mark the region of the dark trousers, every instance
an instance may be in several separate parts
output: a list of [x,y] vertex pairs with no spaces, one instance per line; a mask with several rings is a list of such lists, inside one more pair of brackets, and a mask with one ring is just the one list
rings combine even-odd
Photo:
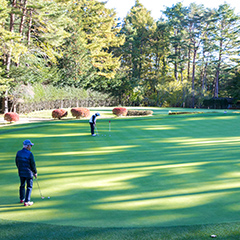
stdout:
[[[31,195],[33,184],[33,178],[20,177],[20,187],[19,192],[20,196],[20,200],[24,200],[25,198],[25,202],[29,202],[31,197]],[[25,193],[25,183],[27,183],[27,190],[25,195]]]
[[95,129],[94,124],[95,123],[90,123],[91,131],[92,136],[94,133],[94,127]]

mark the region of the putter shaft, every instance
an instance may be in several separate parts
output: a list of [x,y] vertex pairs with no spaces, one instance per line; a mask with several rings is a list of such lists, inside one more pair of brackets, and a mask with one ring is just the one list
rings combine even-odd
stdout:
[[38,186],[39,192],[42,199],[43,197],[43,196],[41,192],[39,184],[37,178],[35,178]]
[[98,132],[96,125],[95,127],[97,134],[98,135],[99,135]]

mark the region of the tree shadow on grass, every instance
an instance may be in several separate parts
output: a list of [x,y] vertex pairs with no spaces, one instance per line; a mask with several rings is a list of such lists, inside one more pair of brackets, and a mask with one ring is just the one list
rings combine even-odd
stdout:
[[[154,170],[155,165],[150,165],[151,171],[144,169],[144,166],[129,169],[122,167],[118,168],[116,163],[116,168],[102,168],[91,170],[78,170],[64,171],[43,176],[40,183],[46,193],[51,195],[51,200],[47,201],[37,200],[35,205],[27,210],[33,212],[35,217],[30,217],[29,221],[35,221],[65,225],[113,227],[120,226],[124,227],[163,226],[183,225],[228,221],[233,221],[238,219],[237,204],[239,200],[239,187],[231,187],[232,182],[225,186],[220,186],[225,182],[217,177],[219,173],[211,177],[207,176],[200,181],[201,185],[199,186],[199,181],[191,183],[181,180],[199,178],[195,175],[200,169],[200,172],[209,170],[201,165],[194,168],[194,172],[180,174],[176,177],[174,173],[169,172],[170,165],[166,168],[160,170]],[[23,211],[21,209],[13,209],[13,212]],[[8,209],[2,211],[2,213],[10,213]],[[35,187],[35,193],[33,197],[36,198],[37,189]],[[150,167],[147,163],[145,167]]]
[[[105,139],[77,136],[71,136],[71,133],[89,131],[88,124],[57,125],[52,128],[47,127],[46,137],[35,137],[45,129],[34,132],[35,136],[32,140],[39,143],[33,151],[37,159],[41,182],[41,186],[46,194],[51,196],[51,201],[38,201],[30,208],[13,210],[12,214],[16,213],[19,219],[27,213],[32,213],[27,221],[51,223],[63,225],[112,227],[162,226],[188,225],[215,222],[238,221],[239,207],[239,176],[235,173],[239,167],[239,161],[236,161],[236,141],[227,141],[223,144],[205,145],[197,143],[203,138],[217,138],[222,134],[211,130],[201,132],[195,129],[202,122],[197,120],[191,126],[191,131],[186,131],[185,125],[180,122],[175,123],[174,129],[160,130],[149,130],[148,126],[160,124],[166,125],[166,121],[159,123],[159,119],[152,122],[147,121],[147,126],[136,128],[136,121],[128,121],[127,127],[120,121],[122,127],[113,132],[117,135],[110,140]],[[225,131],[223,138],[234,136],[233,132]],[[10,172],[6,169],[1,176],[5,178],[9,177]],[[9,189],[13,189],[14,182],[11,178],[9,182]],[[38,199],[36,185],[32,197]],[[4,216],[8,217],[9,209],[3,211]],[[105,147],[112,148],[114,152],[108,152]],[[119,152],[115,149],[120,146],[123,151]],[[6,139],[7,146],[13,139]],[[18,136],[14,136],[14,141],[18,142]],[[189,145],[188,140],[196,143]],[[28,128],[26,134],[31,133]],[[141,119],[141,124],[146,122]],[[129,148],[123,146],[135,146]],[[179,121],[184,119],[179,117]]]
[[31,223],[31,228],[29,228],[29,223],[23,222],[18,222],[4,221],[0,226],[1,231],[0,235],[2,239],[8,239],[31,240],[33,235],[35,240],[46,239],[50,240],[55,239],[66,239],[77,240],[82,239],[87,240],[100,239],[98,240],[107,239],[112,239],[116,240],[125,239],[131,240],[132,239],[159,239],[163,240],[180,239],[193,239],[197,240],[208,239],[214,233],[218,233],[217,238],[221,240],[225,239],[232,240],[237,238],[238,223],[230,223],[214,225],[203,225],[187,226],[164,228],[155,227],[147,228],[84,228],[68,226],[59,226],[48,224]]

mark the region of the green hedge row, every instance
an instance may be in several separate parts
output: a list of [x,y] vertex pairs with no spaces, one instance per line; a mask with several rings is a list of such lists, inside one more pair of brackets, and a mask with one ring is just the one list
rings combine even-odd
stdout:
[[153,113],[153,111],[149,110],[128,110],[127,116],[143,116],[152,115]]
[[170,115],[174,115],[187,114],[201,114],[205,112],[169,112],[168,114]]

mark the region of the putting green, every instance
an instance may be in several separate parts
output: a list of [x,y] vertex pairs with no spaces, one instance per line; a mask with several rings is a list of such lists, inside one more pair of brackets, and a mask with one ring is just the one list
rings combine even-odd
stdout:
[[[239,221],[240,204],[240,160],[239,156],[240,142],[239,114],[212,113],[195,115],[171,116],[157,114],[151,117],[143,118],[124,118],[111,120],[111,132],[109,132],[109,119],[99,119],[97,123],[99,137],[90,137],[90,128],[87,120],[76,120],[54,121],[0,128],[0,141],[1,151],[0,155],[1,171],[0,177],[1,193],[0,200],[1,218],[7,220],[33,222],[84,227],[132,227],[175,226],[217,223],[235,222]],[[14,161],[16,152],[22,148],[22,141],[29,138],[35,144],[32,150],[34,154],[38,170],[38,180],[45,199],[41,199],[36,182],[32,194],[33,207],[25,207],[18,203],[18,196],[19,180]]]

